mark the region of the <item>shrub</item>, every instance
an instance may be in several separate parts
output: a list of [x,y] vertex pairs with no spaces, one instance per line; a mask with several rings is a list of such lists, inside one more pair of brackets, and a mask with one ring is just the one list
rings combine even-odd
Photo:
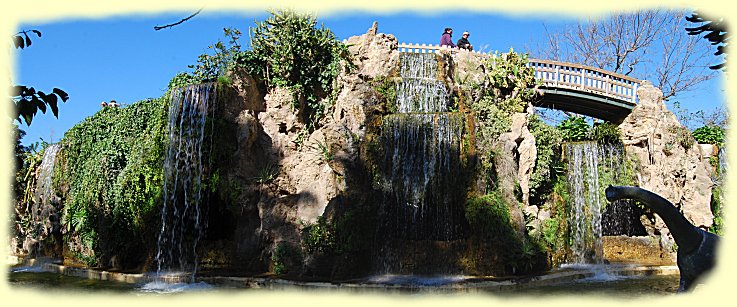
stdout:
[[484,241],[492,241],[508,247],[517,247],[520,243],[516,236],[512,225],[508,208],[506,203],[497,192],[468,200],[465,210],[465,215],[472,230],[473,235]]
[[[307,121],[309,129],[317,128],[318,122],[327,111],[326,103],[320,99],[332,94],[333,84],[341,69],[341,63],[349,58],[348,48],[336,39],[335,34],[323,26],[316,28],[317,21],[314,16],[301,14],[288,10],[271,11],[271,16],[265,21],[257,22],[250,32],[252,50],[240,55],[238,62],[250,71],[259,73],[269,87],[285,87],[290,89],[294,96],[294,108],[303,111],[303,119]],[[253,68],[259,65],[263,68]]]
[[721,147],[724,145],[725,132],[721,127],[715,126],[703,126],[694,130],[692,133],[693,138],[700,144],[712,144]]
[[595,123],[591,132],[593,140],[597,141],[600,144],[610,144],[621,143],[621,134],[617,126],[610,122],[599,122]]
[[562,137],[563,141],[574,141],[572,142],[590,140],[590,133],[589,135],[590,128],[582,116],[570,116],[564,120],[557,126],[558,130],[562,133]]

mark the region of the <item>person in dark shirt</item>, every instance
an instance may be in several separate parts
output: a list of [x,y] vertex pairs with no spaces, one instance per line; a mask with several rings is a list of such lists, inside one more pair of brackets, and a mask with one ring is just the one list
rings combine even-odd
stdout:
[[467,31],[462,34],[462,38],[460,38],[457,42],[457,44],[458,48],[465,49],[466,49],[472,52],[473,48],[469,41],[468,42],[469,32],[468,33]]
[[440,44],[441,47],[446,46],[448,46],[452,48],[456,48],[457,47],[452,41],[452,28],[445,28],[444,32],[441,37]]

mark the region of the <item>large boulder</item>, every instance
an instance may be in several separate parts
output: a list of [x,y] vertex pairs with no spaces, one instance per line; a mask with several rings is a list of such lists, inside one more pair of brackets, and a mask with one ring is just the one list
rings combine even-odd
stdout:
[[[639,103],[619,127],[627,155],[637,161],[636,173],[639,186],[662,196],[671,202],[683,212],[684,216],[696,226],[702,228],[707,228],[714,224],[710,206],[711,191],[714,184],[711,179],[711,167],[708,161],[709,153],[703,152],[703,147],[698,145],[685,127],[681,125],[674,114],[666,108],[662,96],[662,92],[646,80],[637,91]],[[672,242],[664,223],[658,216],[649,219],[643,219],[646,228],[653,235],[661,235],[661,244],[664,249],[671,250]]]

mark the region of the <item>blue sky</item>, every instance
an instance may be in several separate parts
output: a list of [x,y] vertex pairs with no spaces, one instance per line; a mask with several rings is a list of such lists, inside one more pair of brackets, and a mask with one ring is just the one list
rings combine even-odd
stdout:
[[[172,28],[156,31],[152,27],[178,21],[192,12],[184,12],[153,15],[127,15],[109,18],[65,19],[48,23],[19,24],[17,30],[39,29],[44,35],[40,38],[32,37],[34,45],[23,50],[15,50],[14,76],[13,83],[32,86],[39,90],[48,91],[57,86],[71,95],[69,101],[59,106],[59,119],[50,114],[38,114],[31,126],[19,125],[27,134],[23,140],[25,145],[42,139],[57,142],[68,129],[100,109],[99,102],[113,100],[127,104],[151,97],[159,97],[164,93],[169,80],[179,72],[188,71],[187,65],[194,64],[198,55],[206,51],[207,46],[221,38],[225,27],[236,27],[244,33],[241,44],[249,47],[247,31],[255,22],[269,17],[265,11],[253,11],[249,14],[228,14],[206,9],[201,14],[182,24]],[[471,35],[469,39],[476,49],[508,51],[511,47],[518,51],[527,51],[545,41],[545,24],[549,28],[577,21],[573,17],[532,15],[512,15],[458,11],[439,13],[419,13],[408,11],[387,14],[367,13],[340,13],[333,15],[318,15],[318,21],[328,27],[341,39],[365,33],[374,21],[379,21],[379,32],[393,34],[402,42],[437,44],[444,27],[452,27],[455,31],[454,40],[458,39],[462,31],[469,31]],[[677,97],[684,107],[692,111],[701,109],[710,110],[725,103],[722,80],[718,78],[703,85],[696,91]]]

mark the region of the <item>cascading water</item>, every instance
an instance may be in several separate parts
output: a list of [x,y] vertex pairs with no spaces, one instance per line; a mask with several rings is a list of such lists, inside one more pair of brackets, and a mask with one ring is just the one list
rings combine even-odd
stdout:
[[571,228],[571,242],[572,262],[576,264],[591,263],[602,263],[603,249],[601,242],[602,231],[601,224],[601,204],[599,196],[600,189],[598,175],[599,152],[598,145],[594,142],[568,144],[566,150],[568,158],[568,178],[570,194],[571,210],[570,220]]
[[163,206],[161,213],[161,227],[157,244],[157,277],[167,270],[191,271],[193,280],[197,270],[197,245],[203,234],[206,227],[201,201],[203,196],[202,181],[206,161],[203,157],[203,143],[205,139],[205,125],[211,102],[215,100],[216,86],[213,82],[176,89],[171,92],[168,124],[169,128],[169,147],[165,157],[164,172]]
[[566,144],[568,179],[571,207],[570,221],[571,227],[571,241],[572,263],[577,264],[591,263],[596,264],[603,263],[603,246],[601,238],[605,235],[645,235],[645,229],[639,221],[641,209],[633,205],[631,200],[621,200],[610,203],[606,203],[602,181],[617,185],[622,183],[627,173],[622,146],[610,144],[602,145],[595,142],[581,142]]
[[389,178],[388,202],[394,204],[385,209],[393,221],[394,237],[415,240],[449,240],[457,238],[462,232],[460,228],[463,211],[453,209],[453,204],[462,202],[458,195],[456,182],[460,176],[459,155],[463,118],[460,114],[431,113],[399,114],[386,116],[383,123],[381,140],[384,145],[384,172]]
[[[467,229],[462,206],[464,199],[464,189],[457,188],[462,177],[461,156],[461,143],[464,126],[463,115],[456,113],[447,113],[449,100],[448,88],[438,78],[438,66],[435,54],[424,54],[402,53],[400,74],[403,80],[397,85],[397,113],[383,117],[380,139],[383,148],[383,158],[381,169],[384,197],[381,237],[385,238],[381,252],[382,270],[386,273],[414,273],[418,266],[427,266],[426,261],[415,258],[433,254],[431,245],[419,242],[435,242],[439,244],[464,237]],[[444,269],[435,267],[441,274]],[[413,260],[418,264],[406,264]]]
[[26,242],[26,245],[36,245],[28,249],[36,256],[41,256],[43,247],[34,243],[43,240],[54,233],[60,231],[59,214],[57,206],[59,201],[56,196],[53,190],[53,182],[52,178],[56,156],[60,148],[59,144],[50,144],[44,151],[41,164],[39,165],[38,174],[34,196],[34,200],[31,209],[31,216],[33,228],[33,232],[31,236],[27,237],[27,241],[31,240],[35,242]]

